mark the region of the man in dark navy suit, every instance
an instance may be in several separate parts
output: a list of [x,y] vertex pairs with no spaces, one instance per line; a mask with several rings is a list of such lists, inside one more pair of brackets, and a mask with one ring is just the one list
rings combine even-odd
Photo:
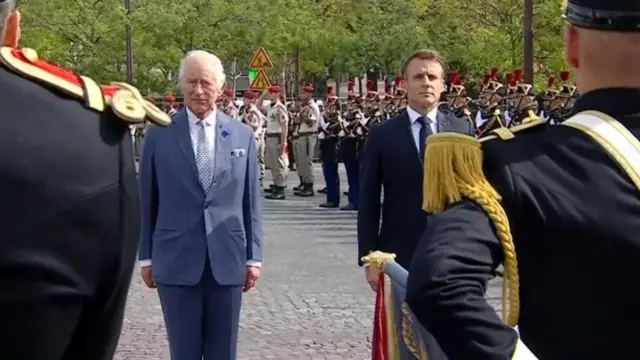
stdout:
[[[375,250],[397,254],[396,261],[404,268],[408,269],[415,249],[427,224],[427,216],[421,209],[422,195],[423,157],[426,138],[432,134],[442,132],[453,132],[472,134],[473,129],[471,124],[452,115],[438,111],[438,105],[441,94],[445,86],[445,60],[438,52],[430,50],[420,50],[413,53],[405,62],[402,69],[405,86],[408,98],[408,107],[397,116],[370,129],[369,136],[362,155],[360,170],[360,193],[358,219],[358,259]],[[375,290],[379,275],[375,269],[366,267],[366,278]],[[381,193],[384,188],[384,205],[381,204]]]

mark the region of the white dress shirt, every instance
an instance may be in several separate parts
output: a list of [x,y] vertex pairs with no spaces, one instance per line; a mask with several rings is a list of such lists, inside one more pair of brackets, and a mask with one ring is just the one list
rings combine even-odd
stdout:
[[[208,147],[211,153],[211,158],[214,162],[216,160],[213,157],[215,153],[214,148],[215,150],[216,120],[216,115],[217,111],[215,108],[209,115],[202,120],[204,124],[205,130],[205,134],[207,139]],[[200,125],[197,123],[201,120],[187,108],[186,110],[187,114],[187,118],[189,123],[189,129],[192,145],[193,150],[195,155],[197,156],[197,149],[198,133],[200,129]]]
[[[411,126],[414,141],[419,153],[420,151],[420,130],[422,126],[421,124],[417,122],[418,118],[424,116],[410,107],[407,107],[407,111]],[[437,119],[437,107],[428,112],[426,116],[425,120],[429,119],[430,123],[429,124],[434,135],[438,132]]]
[[[211,157],[212,161],[215,161],[214,154],[215,154],[216,120],[216,110],[214,109],[208,116],[203,119],[208,146],[211,153]],[[187,108],[186,110],[189,127],[190,136],[194,153],[197,157],[197,142],[200,125],[196,124],[201,120]],[[139,260],[139,266],[144,267],[153,265],[151,259]],[[261,267],[262,262],[252,261],[248,261],[247,266]]]

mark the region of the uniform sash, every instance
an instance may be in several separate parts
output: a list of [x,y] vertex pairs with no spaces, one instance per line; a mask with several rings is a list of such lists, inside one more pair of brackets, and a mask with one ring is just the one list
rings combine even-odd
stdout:
[[623,126],[620,122],[608,115],[597,111],[585,111],[577,114],[562,123],[562,125],[571,127],[579,130],[588,135],[604,149],[614,159],[630,178],[640,192],[640,141]]

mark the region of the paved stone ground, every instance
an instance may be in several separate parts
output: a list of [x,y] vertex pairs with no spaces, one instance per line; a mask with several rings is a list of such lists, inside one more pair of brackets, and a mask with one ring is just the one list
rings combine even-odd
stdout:
[[[320,209],[316,206],[324,200],[324,196],[319,194],[312,198],[298,198],[291,196],[284,201],[264,201],[265,265],[259,285],[244,296],[239,345],[239,360],[276,360],[359,360],[370,359],[369,347],[372,321],[374,295],[364,281],[363,270],[356,267],[356,214],[330,209]],[[160,306],[156,293],[143,287],[137,272],[133,281],[120,344],[115,360],[150,360],[169,359],[166,339]],[[499,283],[490,285],[489,295],[492,303],[497,306],[500,298]],[[297,182],[293,173],[287,190],[289,195]],[[342,185],[346,191],[346,176],[341,168]],[[322,179],[320,169],[316,167],[316,179]]]

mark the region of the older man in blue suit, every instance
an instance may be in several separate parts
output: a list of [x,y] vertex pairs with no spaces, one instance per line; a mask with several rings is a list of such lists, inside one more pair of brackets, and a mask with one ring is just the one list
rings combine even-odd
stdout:
[[242,292],[251,289],[259,277],[262,260],[262,232],[256,143],[251,129],[216,110],[215,104],[225,82],[224,70],[220,61],[215,55],[202,51],[192,51],[180,63],[179,82],[186,106],[172,117],[172,124],[167,128],[153,127],[148,131],[141,161],[139,178],[141,191],[142,227],[139,254],[142,278],[149,288],[157,287],[168,335],[171,360],[235,360]]

